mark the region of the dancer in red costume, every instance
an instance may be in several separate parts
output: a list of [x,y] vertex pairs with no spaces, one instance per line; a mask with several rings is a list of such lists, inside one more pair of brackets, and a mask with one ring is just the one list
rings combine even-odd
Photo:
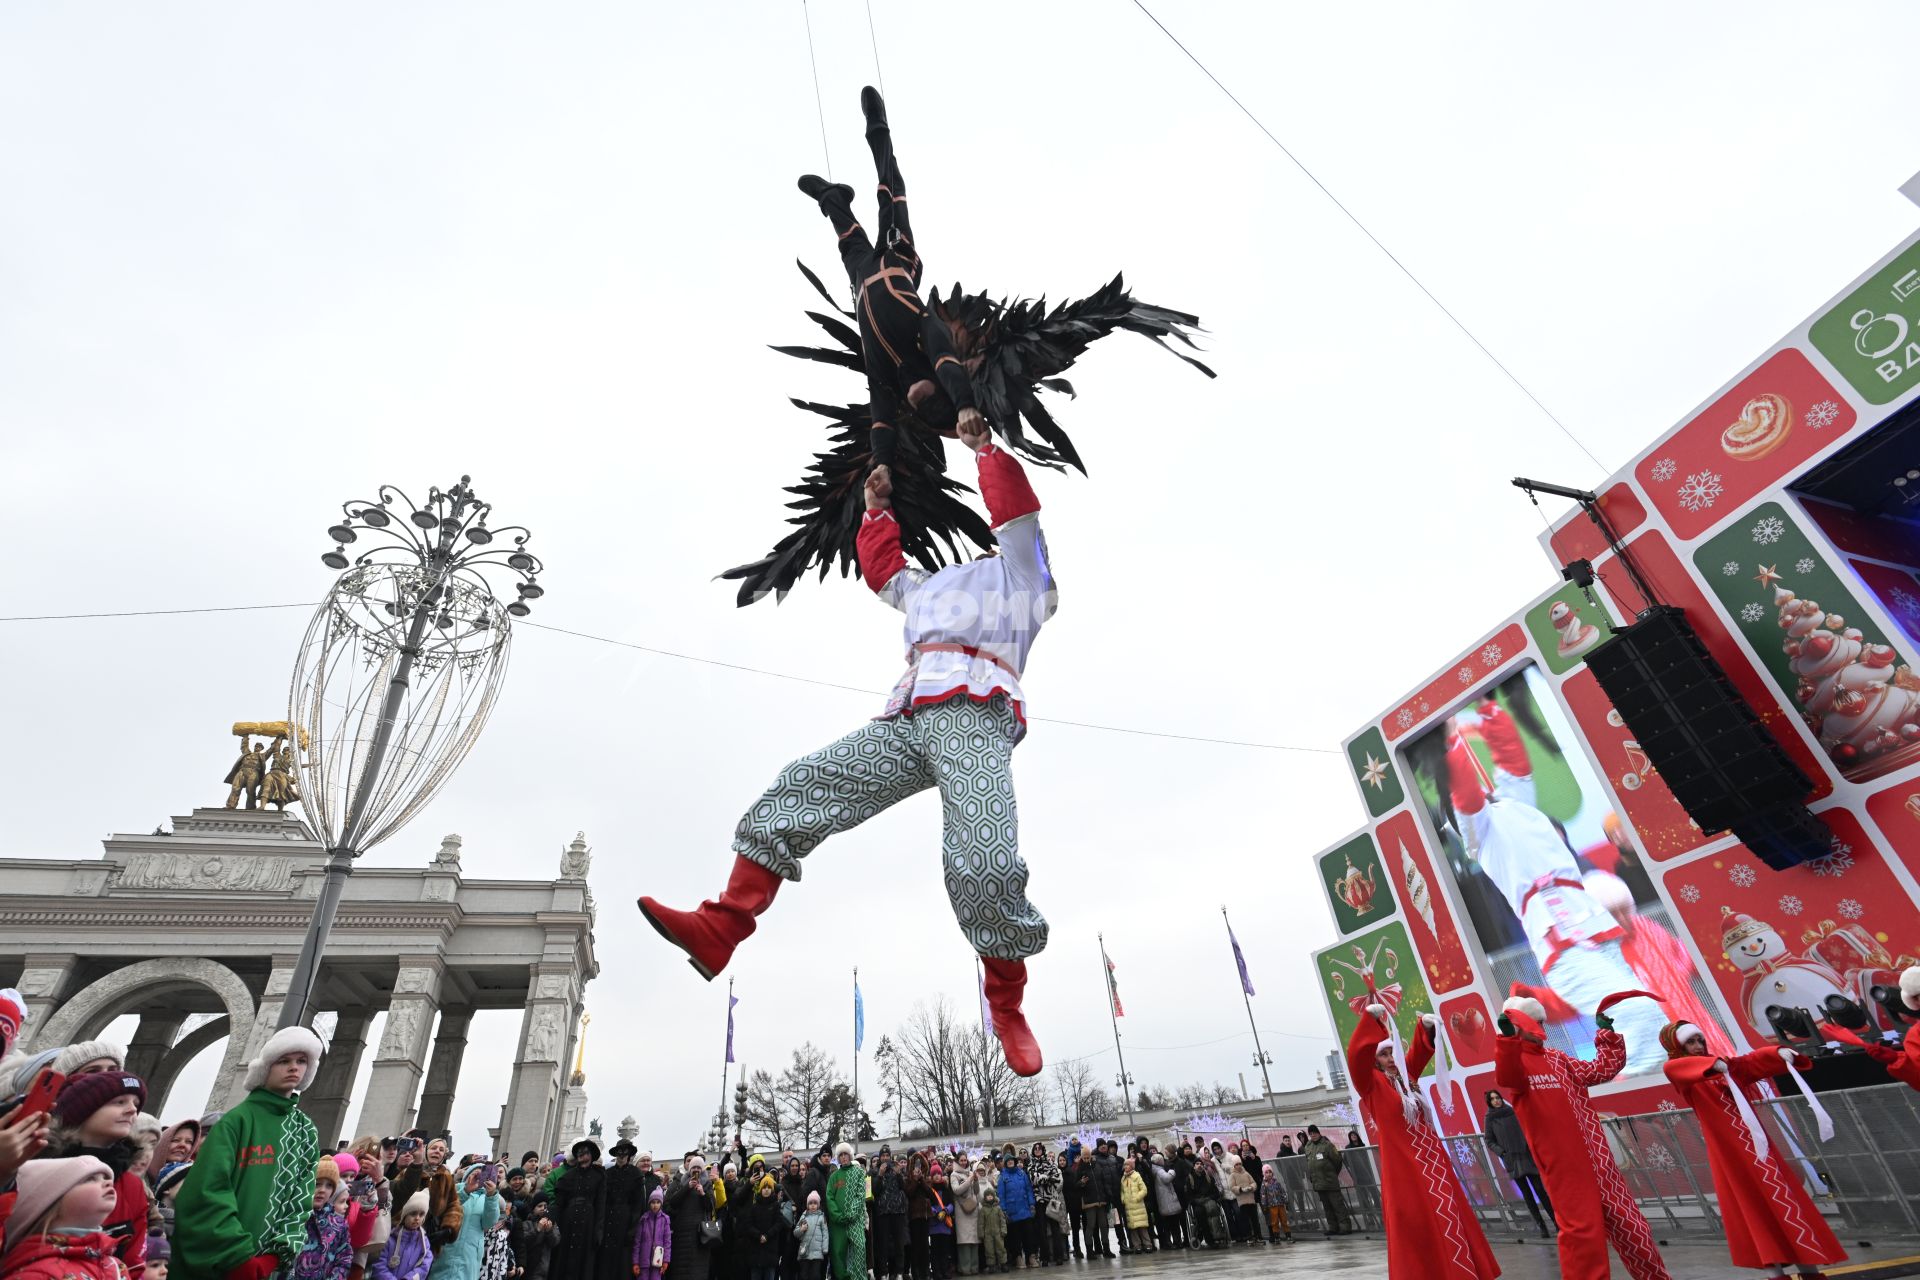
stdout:
[[1736,1266],[1764,1269],[1778,1277],[1790,1266],[1804,1276],[1819,1276],[1819,1267],[1848,1257],[1790,1167],[1773,1148],[1751,1103],[1758,1081],[1785,1073],[1795,1054],[1790,1048],[1768,1046],[1744,1055],[1724,1057],[1713,1054],[1698,1026],[1673,1022],[1662,1031],[1660,1041],[1670,1057],[1665,1072],[1684,1102],[1693,1109],[1707,1145],[1717,1201],[1732,1261]]
[[1902,1005],[1914,1012],[1916,1020],[1905,1033],[1901,1047],[1896,1049],[1880,1040],[1868,1041],[1850,1030],[1823,1022],[1821,1029],[1827,1039],[1847,1042],[1860,1047],[1885,1067],[1892,1078],[1920,1091],[1920,965],[1906,968],[1900,975],[1899,986]]
[[1596,1012],[1595,1060],[1583,1061],[1544,1045],[1545,1010],[1538,1000],[1518,995],[1506,1001],[1496,1048],[1496,1083],[1509,1093],[1553,1205],[1559,1230],[1558,1248],[1561,1280],[1605,1280],[1610,1274],[1608,1243],[1617,1251],[1634,1280],[1670,1280],[1651,1231],[1614,1160],[1586,1091],[1617,1076],[1627,1061],[1625,1042],[1606,1013],[1612,1005],[1627,998],[1658,998],[1636,991],[1608,995]]
[[1389,1040],[1386,1006],[1370,1004],[1353,1032],[1346,1050],[1350,1080],[1367,1112],[1380,1149],[1380,1177],[1387,1236],[1389,1275],[1395,1280],[1492,1280],[1502,1273],[1435,1130],[1430,1109],[1419,1093],[1417,1081],[1435,1051],[1433,1015],[1423,1016],[1402,1077]]
[[890,468],[875,467],[866,481],[866,513],[856,542],[864,579],[882,601],[903,611],[909,665],[881,714],[834,743],[790,763],[738,822],[732,847],[736,855],[726,891],[692,911],[674,910],[647,896],[638,901],[645,919],[709,980],[725,966],[785,881],[801,879],[802,861],[823,841],[926,789],[938,789],[943,800],[943,878],[956,918],[984,966],[984,992],[1008,1065],[1021,1077],[1039,1074],[1043,1056],[1021,1010],[1027,958],[1046,947],[1048,923],[1026,898],[1027,868],[1019,854],[1010,756],[1027,726],[1020,676],[1040,627],[1053,614],[1058,597],[1038,517],[1040,503],[1017,460],[995,445],[983,424],[962,419],[959,439],[976,453],[981,490],[997,539],[999,552],[929,574],[907,566],[893,506]]

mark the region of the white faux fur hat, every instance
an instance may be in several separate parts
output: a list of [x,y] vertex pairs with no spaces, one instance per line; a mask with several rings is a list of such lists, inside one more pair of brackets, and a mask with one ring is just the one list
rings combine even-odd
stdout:
[[1910,1009],[1920,1013],[1920,966],[1910,966],[1900,974],[1899,985],[1903,1003]]
[[304,1092],[311,1084],[324,1052],[324,1047],[318,1036],[308,1028],[296,1025],[275,1031],[264,1044],[259,1055],[249,1063],[243,1082],[243,1089],[249,1092],[265,1087],[268,1069],[283,1056],[296,1051],[306,1052],[309,1060],[307,1070],[297,1087],[295,1092]]
[[840,1156],[844,1155],[850,1157],[854,1154],[852,1145],[846,1142],[840,1142],[835,1148],[834,1154],[837,1161]]
[[125,1050],[122,1046],[103,1041],[85,1041],[68,1045],[60,1050],[52,1065],[54,1070],[64,1075],[72,1075],[77,1068],[97,1059],[109,1059],[113,1061],[115,1070],[125,1070]]
[[1503,1002],[1502,1010],[1507,1013],[1520,1012],[1544,1028],[1547,1021],[1543,1003],[1536,998],[1523,996],[1511,996]]
[[423,1189],[413,1193],[402,1207],[401,1216],[402,1220],[408,1215],[419,1212],[423,1217],[430,1212],[430,1200],[429,1193]]

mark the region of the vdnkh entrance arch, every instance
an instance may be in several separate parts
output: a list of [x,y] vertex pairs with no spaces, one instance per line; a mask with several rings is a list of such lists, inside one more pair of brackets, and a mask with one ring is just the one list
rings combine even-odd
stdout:
[[[110,836],[99,860],[0,859],[0,983],[11,977],[30,1008],[22,1046],[49,1046],[96,1038],[117,1016],[138,1015],[127,1066],[149,1081],[148,1111],[161,1114],[181,1067],[210,1045],[229,1036],[207,1107],[220,1110],[234,1102],[246,1065],[276,1024],[323,874],[325,852],[297,815],[263,809],[201,808],[174,820],[172,834]],[[477,880],[462,875],[459,837],[449,835],[426,867],[362,867],[349,881],[322,965],[313,1009],[338,1015],[329,1051],[304,1103],[327,1147],[343,1137],[370,1024],[378,1011],[389,1013],[355,1131],[386,1136],[415,1125],[435,1131],[448,1124],[472,1014],[480,1010],[523,1010],[512,1081],[499,1127],[500,1151],[556,1150],[566,1113],[584,1111],[579,1097],[569,1099],[564,1070],[575,1048],[586,983],[596,975],[588,846],[579,836],[561,853],[553,880]],[[212,1017],[180,1034],[195,1014]]]

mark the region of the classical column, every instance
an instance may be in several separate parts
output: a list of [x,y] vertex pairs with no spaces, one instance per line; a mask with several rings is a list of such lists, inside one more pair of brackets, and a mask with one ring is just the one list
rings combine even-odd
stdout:
[[[231,1035],[231,1017],[223,1015],[197,1027],[183,1036],[160,1058],[150,1074],[145,1077],[147,1088],[147,1108],[154,1116],[178,1112],[169,1105],[171,1091],[181,1070],[205,1049]],[[216,1104],[209,1097],[200,1108],[200,1115],[212,1110]]]
[[29,954],[25,958],[21,973],[13,985],[21,994],[27,1007],[28,1015],[16,1048],[33,1050],[38,1032],[69,992],[79,958],[72,954]]
[[149,1081],[164,1057],[171,1048],[185,1020],[185,1014],[170,1009],[141,1013],[134,1036],[127,1047],[125,1063],[127,1071]]
[[[274,954],[270,972],[250,1027],[234,1029],[229,1052],[217,1073],[209,1101],[211,1108],[228,1109],[245,1096],[245,1074],[248,1066],[259,1053],[275,1029],[288,991],[297,957],[296,953]],[[244,1048],[236,1052],[231,1046],[236,1042],[243,1042]]]
[[377,1052],[358,1126],[361,1133],[389,1136],[400,1134],[412,1126],[415,1102],[422,1075],[425,1046],[438,1010],[438,998],[445,967],[437,954],[401,957],[382,1039]]
[[320,1137],[322,1150],[331,1150],[338,1138],[357,1136],[344,1131],[353,1083],[357,1076],[366,1045],[366,1036],[374,1011],[365,1007],[340,1011],[330,1045],[313,1084],[301,1100],[302,1108],[314,1122]]
[[580,989],[573,967],[540,961],[530,967],[529,991],[506,1109],[502,1119],[502,1149],[516,1154],[530,1149],[547,1153],[559,1119],[558,1110],[566,1051],[571,1039],[568,1022]]
[[433,1134],[449,1128],[451,1111],[473,1012],[471,1008],[451,1008],[442,1009],[415,1125]]

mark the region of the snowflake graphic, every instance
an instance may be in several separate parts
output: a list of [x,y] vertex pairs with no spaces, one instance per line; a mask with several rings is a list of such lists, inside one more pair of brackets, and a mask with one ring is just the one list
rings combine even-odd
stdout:
[[1740,573],[1740,564],[1736,561],[1728,561],[1723,564],[1722,569],[1723,575],[1731,577]]
[[1659,482],[1664,482],[1672,478],[1678,468],[1672,458],[1662,458],[1655,462],[1650,473],[1653,480]]
[[1769,516],[1763,518],[1754,525],[1751,531],[1753,542],[1762,545],[1767,545],[1778,542],[1785,533],[1785,522],[1777,517]]
[[1679,896],[1684,900],[1690,903],[1698,902],[1702,895],[1700,888],[1693,884],[1683,884],[1679,890]]
[[1396,714],[1396,721],[1403,729],[1411,727],[1415,719],[1413,711],[1409,708],[1403,708]]
[[1457,677],[1460,683],[1465,684],[1469,683],[1473,680],[1475,673],[1471,666],[1464,665],[1457,671]]
[[1657,1110],[1662,1111],[1677,1111],[1680,1109],[1677,1103],[1671,1100],[1661,1100],[1657,1106]]
[[1484,666],[1491,668],[1496,667],[1503,658],[1503,652],[1500,646],[1496,644],[1488,644],[1480,653],[1480,658]]
[[1864,914],[1864,907],[1858,900],[1848,898],[1839,900],[1835,908],[1841,916],[1850,920],[1859,920]]
[[1419,712],[1423,715],[1427,714],[1430,710],[1430,704],[1426,699],[1422,699],[1419,704]]
[[1812,557],[1804,557],[1795,562],[1796,572],[1803,574],[1811,573],[1817,568],[1817,562]]
[[1842,877],[1854,864],[1850,845],[1837,839],[1832,843],[1831,852],[1826,856],[1806,864],[1813,873],[1821,876]]
[[1832,425],[1840,417],[1840,406],[1832,400],[1823,400],[1814,404],[1806,411],[1805,420],[1812,429],[1820,430]]
[[1728,878],[1735,885],[1742,888],[1750,887],[1757,882],[1757,874],[1752,866],[1743,863],[1735,865],[1728,870]]
[[1749,623],[1758,623],[1763,617],[1765,611],[1759,603],[1747,603],[1740,611],[1740,616],[1743,621]]
[[[1642,1150],[1644,1164],[1650,1168],[1663,1169],[1672,1169],[1677,1167],[1677,1161],[1668,1147],[1659,1143],[1649,1143]],[[1667,1106],[1674,1105],[1668,1102]]]
[[1778,902],[1778,909],[1787,916],[1796,916],[1802,913],[1804,909],[1804,903],[1800,897],[1790,894],[1781,896]]
[[1688,511],[1701,511],[1711,508],[1724,491],[1722,476],[1707,469],[1689,475],[1678,487],[1676,493],[1681,506]]
[[1910,592],[1900,588],[1895,588],[1890,594],[1890,602],[1897,611],[1910,617],[1920,613],[1920,599]]

